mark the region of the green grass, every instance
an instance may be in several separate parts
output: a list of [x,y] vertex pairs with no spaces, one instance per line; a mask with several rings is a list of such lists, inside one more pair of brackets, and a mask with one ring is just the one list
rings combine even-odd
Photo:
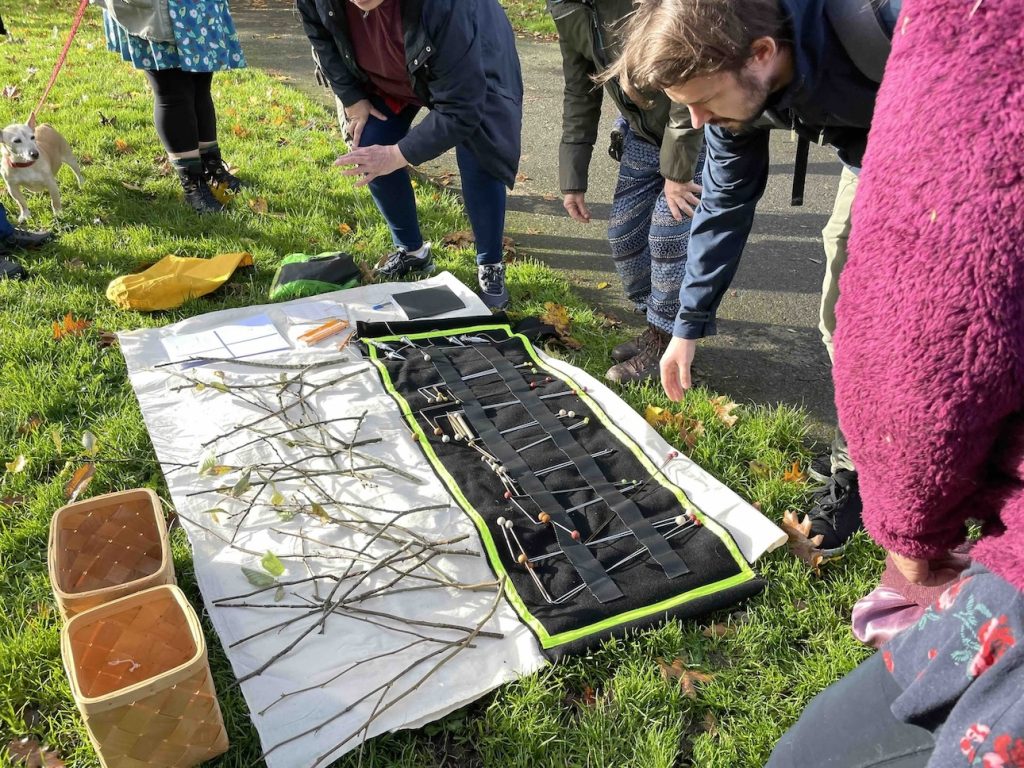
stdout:
[[[24,496],[24,503],[0,507],[0,753],[11,738],[33,733],[58,749],[72,767],[96,765],[64,678],[59,655],[59,621],[45,571],[48,517],[62,504],[84,429],[98,435],[101,461],[88,495],[144,485],[167,495],[119,350],[98,347],[99,331],[162,325],[217,308],[262,303],[277,260],[285,253],[341,248],[369,258],[388,246],[388,235],[370,200],[329,166],[342,147],[330,113],[260,72],[245,71],[215,78],[224,153],[253,185],[246,198],[266,198],[270,215],[257,215],[242,198],[227,215],[198,218],[183,207],[175,180],[162,174],[142,76],[104,50],[94,9],[42,119],[63,131],[81,158],[90,157],[83,191],[62,174],[67,209],[55,223],[42,196],[32,198],[36,226],[55,226],[61,241],[24,259],[36,278],[26,283],[0,283],[0,450],[5,462],[24,453],[27,469],[0,477],[0,497]],[[814,694],[852,668],[867,653],[849,635],[851,604],[873,585],[881,555],[866,539],[858,539],[847,556],[816,577],[784,551],[766,558],[759,569],[771,584],[766,593],[742,607],[710,619],[733,627],[726,636],[709,639],[698,625],[672,622],[522,679],[429,727],[375,739],[364,750],[364,766],[614,766],[730,768],[762,765],[774,742]],[[715,418],[709,392],[690,394],[683,410],[707,426],[691,455],[774,519],[805,502],[806,487],[782,481],[783,470],[806,457],[803,414],[790,409],[743,406],[737,425],[729,430]],[[103,297],[108,281],[168,253],[203,256],[239,249],[253,253],[257,267],[217,295],[191,302],[180,310],[150,315],[120,311]],[[43,84],[57,46],[52,27],[66,28],[68,13],[54,0],[29,0],[23,17],[33,21],[16,33],[24,42],[0,44],[0,86],[17,85],[22,98],[2,101],[9,120],[24,119]],[[568,305],[583,349],[572,362],[600,375],[611,345],[622,339],[576,298],[561,277],[528,257],[512,266],[509,278],[517,311],[525,314],[542,311],[545,300]],[[233,746],[215,766],[248,766],[259,753],[258,741],[218,640],[207,625],[210,656]],[[424,183],[418,189],[421,216],[429,239],[467,226],[456,198]],[[660,676],[656,657],[683,660],[715,676],[692,700]],[[187,545],[179,530],[173,541],[179,582],[195,605],[200,604]],[[94,323],[83,335],[55,341],[50,326],[69,311]],[[470,252],[443,252],[440,264],[468,281],[474,272]],[[625,393],[632,406],[669,405],[654,386]],[[35,415],[42,421],[33,431],[21,429]],[[99,113],[116,118],[116,126],[101,125]],[[63,453],[57,453],[52,431],[63,437]],[[114,455],[132,457],[127,463],[102,462]],[[768,470],[752,472],[755,459]],[[119,138],[131,152],[116,151]],[[340,236],[342,222],[353,232]]]
[[553,38],[557,35],[555,24],[547,10],[545,0],[500,0],[514,28],[521,33]]

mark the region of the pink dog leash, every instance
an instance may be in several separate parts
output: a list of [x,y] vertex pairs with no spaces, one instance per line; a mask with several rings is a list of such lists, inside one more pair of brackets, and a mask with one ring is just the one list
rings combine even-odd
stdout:
[[67,39],[55,65],[49,80],[37,104],[30,114],[27,124],[34,129],[37,114],[44,104],[66,60],[69,50],[81,24],[84,14],[90,0],[81,0],[80,4]]

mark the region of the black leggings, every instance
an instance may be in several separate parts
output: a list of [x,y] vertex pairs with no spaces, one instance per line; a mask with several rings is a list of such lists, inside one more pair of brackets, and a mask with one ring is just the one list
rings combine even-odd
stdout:
[[795,725],[781,738],[765,768],[925,768],[932,754],[935,740],[930,730],[897,720],[891,712],[891,705],[903,691],[884,667],[881,653],[876,653],[849,674],[815,697]]
[[154,122],[160,140],[169,153],[178,154],[198,149],[200,142],[214,142],[217,136],[215,109],[211,93],[213,73],[189,72],[177,68],[157,71],[145,70],[154,94]]

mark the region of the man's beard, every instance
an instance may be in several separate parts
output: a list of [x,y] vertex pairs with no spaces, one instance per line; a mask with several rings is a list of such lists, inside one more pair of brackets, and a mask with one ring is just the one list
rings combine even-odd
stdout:
[[734,134],[742,134],[753,130],[759,118],[765,110],[769,95],[769,87],[742,70],[736,73],[737,82],[744,94],[747,114],[744,118],[717,118],[710,121],[714,125],[718,126]]

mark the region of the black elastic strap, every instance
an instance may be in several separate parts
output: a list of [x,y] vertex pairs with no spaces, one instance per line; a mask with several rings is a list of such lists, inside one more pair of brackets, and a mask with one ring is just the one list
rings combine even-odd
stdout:
[[791,203],[792,206],[803,206],[805,185],[808,164],[809,148],[810,143],[808,139],[800,136],[797,141],[796,154],[794,164],[794,170]]
[[482,347],[477,350],[491,363],[515,397],[524,405],[530,415],[549,435],[554,443],[575,466],[580,475],[632,533],[671,579],[691,572],[688,566],[633,502],[621,493],[606,477],[591,454],[584,449],[523,378],[520,372],[497,350],[491,347]]
[[529,466],[499,432],[470,388],[463,380],[442,350],[433,347],[430,352],[433,365],[453,394],[460,401],[469,423],[494,457],[498,459],[508,473],[532,499],[567,531],[558,525],[552,525],[559,546],[586,586],[600,603],[605,603],[624,596],[590,550],[583,544],[573,539],[569,531],[576,529],[568,514],[556,498],[540,481]]

